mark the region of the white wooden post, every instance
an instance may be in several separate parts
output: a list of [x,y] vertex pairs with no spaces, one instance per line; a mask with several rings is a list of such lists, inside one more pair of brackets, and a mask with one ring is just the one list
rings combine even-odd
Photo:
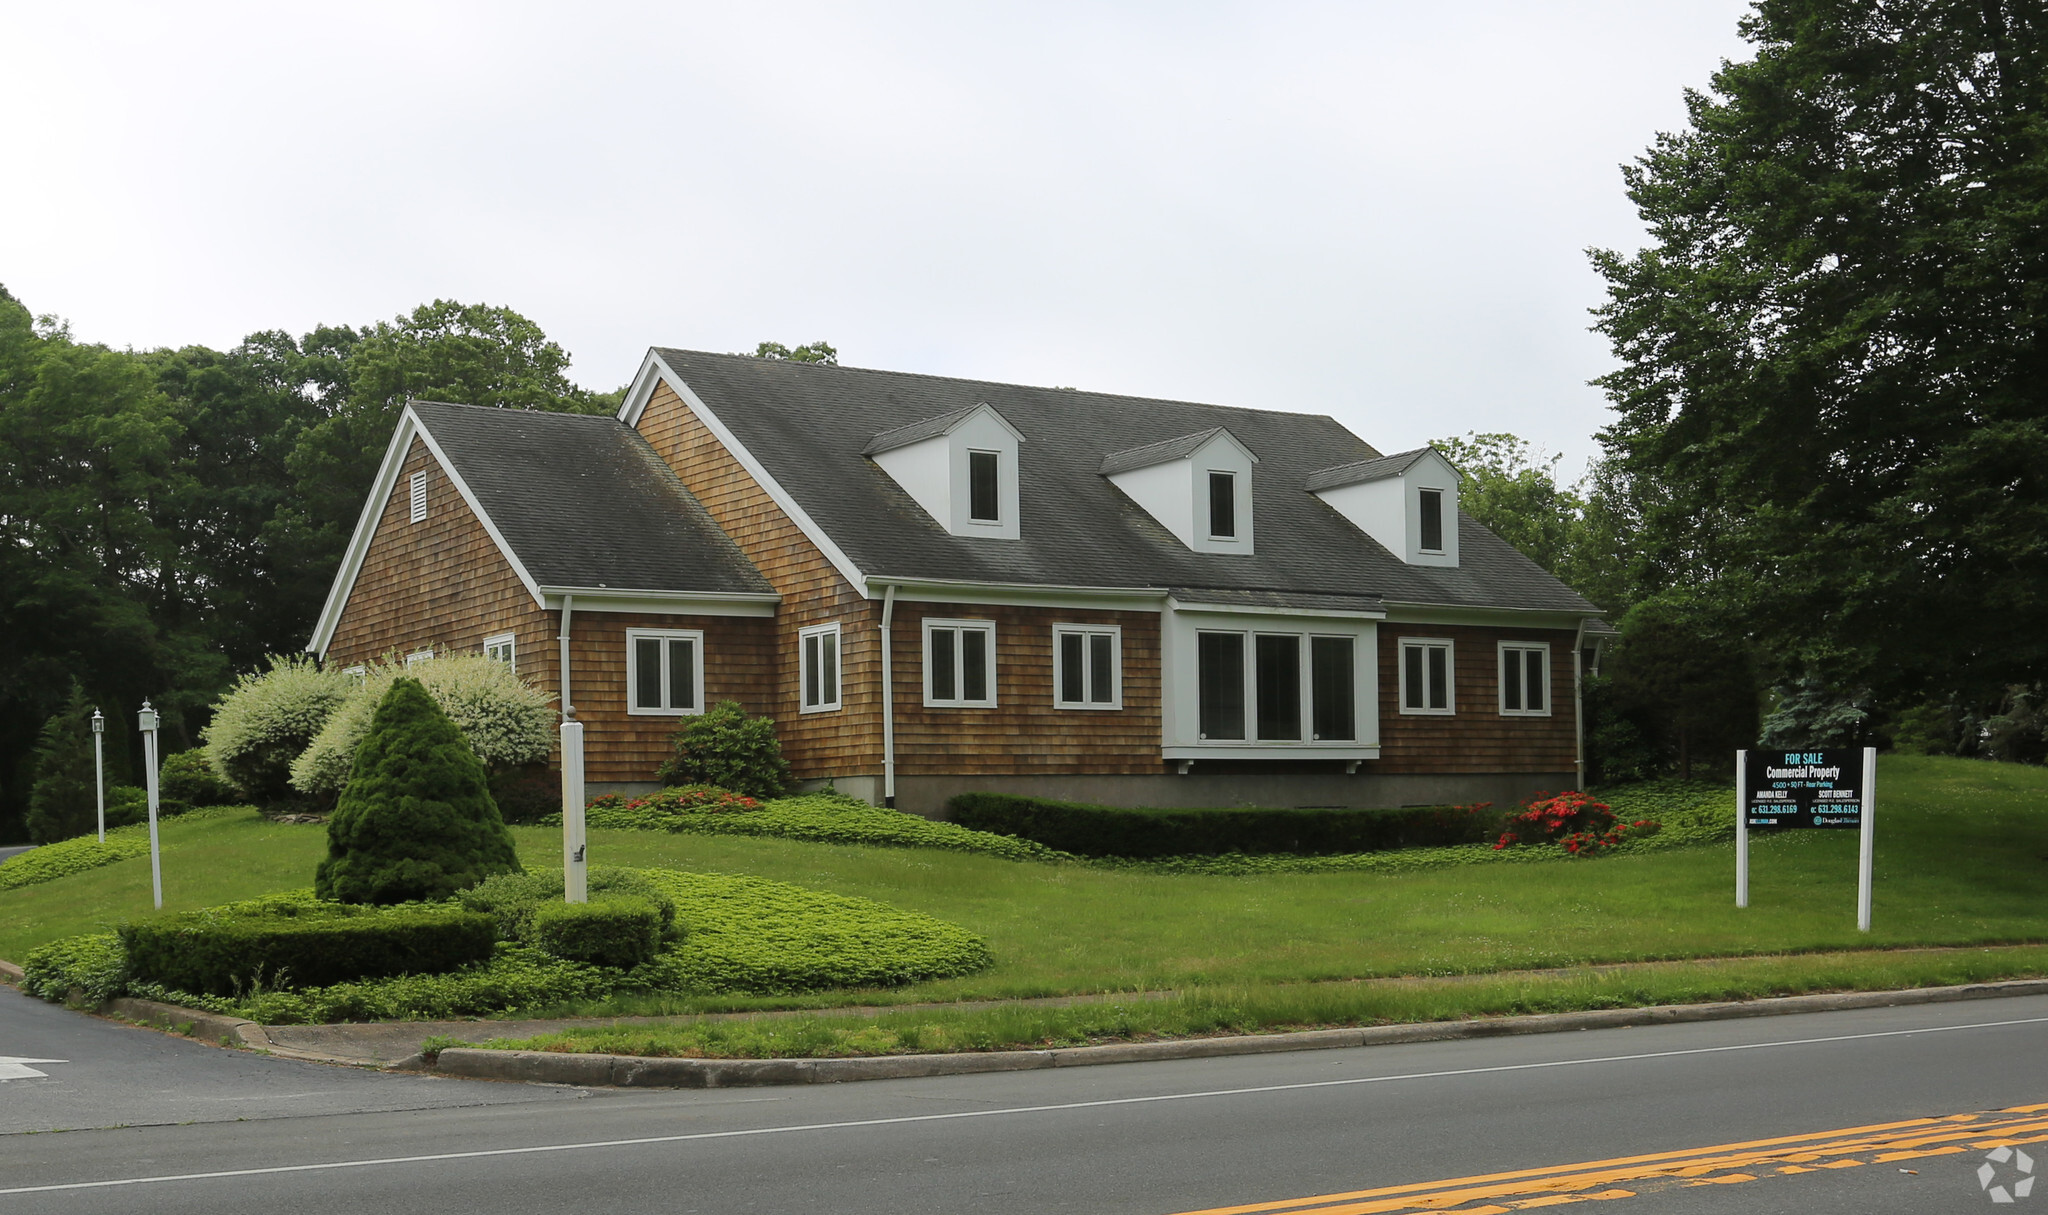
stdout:
[[139,726],[143,736],[152,881],[155,907],[160,910],[163,906],[163,891],[161,874],[158,823],[159,793],[159,778],[157,758],[157,743],[158,717],[146,699],[139,715]]
[[585,815],[583,726],[580,721],[568,720],[560,725],[564,844],[565,901],[569,903],[587,903],[587,849]]
[[1746,774],[1747,750],[1738,750],[1736,757],[1736,888],[1735,903],[1738,908],[1746,908],[1749,904],[1749,850],[1747,836]]
[[105,719],[100,710],[96,708],[90,721],[94,742],[98,841],[103,844],[105,840],[105,788],[103,750]]
[[1876,770],[1876,748],[1866,746],[1863,753],[1859,842],[1859,878],[1857,912],[1859,932],[1871,932],[1873,891],[1874,843],[1874,793]]

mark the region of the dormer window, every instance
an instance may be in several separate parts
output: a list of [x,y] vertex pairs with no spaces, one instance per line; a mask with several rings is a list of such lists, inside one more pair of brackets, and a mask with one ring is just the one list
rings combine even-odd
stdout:
[[970,501],[969,519],[975,522],[1000,523],[1000,452],[976,450],[968,453]]
[[1021,435],[991,405],[980,403],[954,412],[877,434],[863,451],[941,527],[954,536],[994,539],[1020,539],[1019,484]]
[[1463,475],[1432,447],[1320,469],[1309,476],[1304,487],[1401,561],[1411,565],[1449,567],[1459,566],[1457,495]]
[[1420,522],[1420,549],[1426,553],[1441,553],[1443,549],[1443,519],[1442,502],[1443,494],[1440,489],[1422,488],[1418,490]]
[[1231,540],[1236,538],[1235,486],[1236,478],[1233,472],[1212,470],[1208,474],[1209,498],[1209,533],[1211,539]]
[[1254,530],[1253,471],[1259,459],[1224,427],[1207,430],[1105,456],[1100,472],[1191,551],[1246,556],[1253,555]]

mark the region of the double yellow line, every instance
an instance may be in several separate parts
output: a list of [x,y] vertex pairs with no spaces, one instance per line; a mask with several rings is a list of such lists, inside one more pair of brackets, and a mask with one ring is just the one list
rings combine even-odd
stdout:
[[1740,1184],[1765,1175],[1781,1175],[1923,1159],[2048,1140],[2048,1104],[1994,1111],[1927,1118],[1683,1150],[1204,1210],[1182,1215],[1387,1215],[1391,1213],[1456,1211],[1464,1215],[1491,1215],[1577,1203],[1633,1197],[1637,1191],[1622,1186],[1652,1182],[1698,1185]]

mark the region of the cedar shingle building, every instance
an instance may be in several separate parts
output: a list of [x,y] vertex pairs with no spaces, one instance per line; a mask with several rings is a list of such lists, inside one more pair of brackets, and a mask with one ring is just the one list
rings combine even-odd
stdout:
[[1432,449],[1382,456],[1329,418],[654,348],[615,419],[414,402],[404,413],[309,648],[341,666],[392,654],[486,650],[559,692],[585,724],[592,788],[647,789],[678,719],[726,698],[774,718],[798,778],[931,814],[960,789],[990,788],[1126,805],[1388,805],[1491,799],[1577,784],[1579,656],[1602,626],[1594,607],[1458,510],[1459,473]]

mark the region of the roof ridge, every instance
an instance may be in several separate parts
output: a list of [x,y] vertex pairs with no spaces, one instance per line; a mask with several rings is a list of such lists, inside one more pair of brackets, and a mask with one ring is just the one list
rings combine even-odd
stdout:
[[765,359],[750,355],[655,346],[653,350],[763,363],[890,376],[896,376],[989,387],[1024,388],[1046,392],[1069,392],[1141,403],[1178,405],[1243,414],[1272,415],[1320,419],[1335,422],[1334,415],[1295,410],[1265,409],[1168,398],[1138,396],[1132,394],[1057,386],[1022,384],[932,373],[820,363]]

